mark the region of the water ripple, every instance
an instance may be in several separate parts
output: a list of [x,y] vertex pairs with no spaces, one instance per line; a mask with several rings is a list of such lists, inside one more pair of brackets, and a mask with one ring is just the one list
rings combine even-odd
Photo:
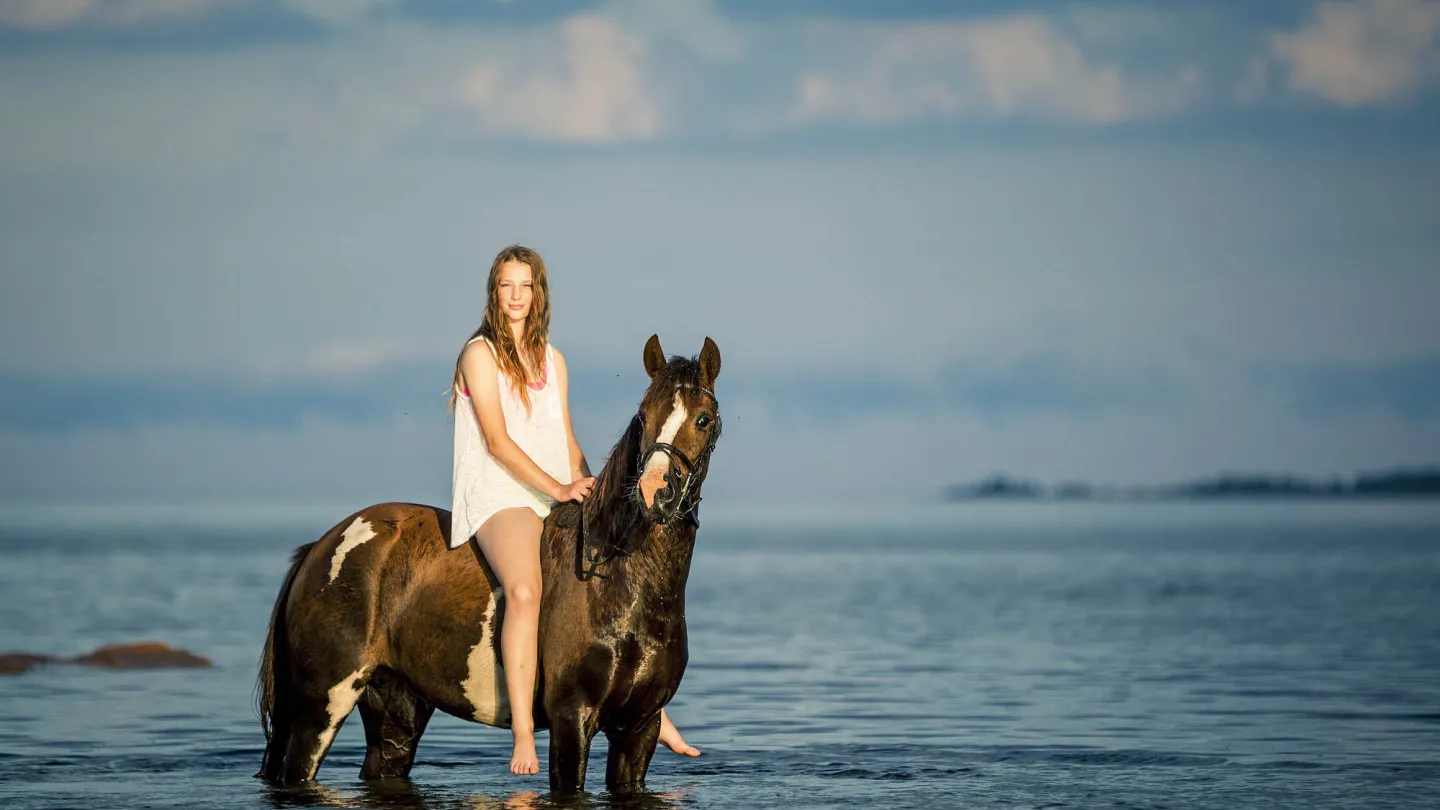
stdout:
[[[213,671],[112,672],[53,666],[0,681],[0,807],[17,810],[67,806],[500,808],[599,807],[708,808],[874,806],[899,807],[1229,807],[1428,806],[1440,790],[1440,633],[1440,523],[1370,521],[1329,526],[1303,522],[1224,524],[990,525],[970,531],[885,532],[885,540],[814,533],[707,535],[698,549],[688,596],[691,663],[670,714],[705,755],[695,760],[657,751],[647,793],[631,801],[596,790],[577,804],[547,796],[543,780],[517,780],[505,772],[509,734],[438,715],[430,724],[411,783],[367,786],[357,780],[365,739],[357,718],[342,728],[316,788],[277,792],[253,780],[263,742],[251,702],[255,661],[293,536],[171,531],[111,537],[0,532],[0,647],[71,656],[100,644],[153,636],[213,657]],[[605,740],[592,750],[591,777],[603,781]]]

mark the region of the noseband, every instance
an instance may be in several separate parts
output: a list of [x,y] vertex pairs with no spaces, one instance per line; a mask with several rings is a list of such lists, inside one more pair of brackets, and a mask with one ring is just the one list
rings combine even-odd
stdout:
[[[652,457],[657,454],[667,455],[670,465],[679,460],[684,468],[684,477],[678,488],[680,508],[679,514],[689,517],[698,524],[698,520],[693,513],[701,499],[697,494],[693,499],[689,499],[689,491],[696,478],[697,468],[707,461],[715,443],[713,431],[711,438],[694,461],[671,443],[657,442],[650,445],[642,455],[638,467],[643,471]],[[668,485],[674,486],[668,469],[665,476]]]

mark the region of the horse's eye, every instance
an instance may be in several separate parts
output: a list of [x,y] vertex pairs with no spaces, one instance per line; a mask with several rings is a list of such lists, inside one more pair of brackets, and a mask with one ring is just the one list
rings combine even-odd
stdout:
[[696,426],[701,429],[704,429],[708,427],[712,420],[707,414],[702,414],[696,418]]

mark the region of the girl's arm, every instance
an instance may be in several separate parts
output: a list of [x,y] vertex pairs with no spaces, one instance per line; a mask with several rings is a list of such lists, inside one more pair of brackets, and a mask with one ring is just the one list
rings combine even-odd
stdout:
[[476,341],[466,348],[461,359],[461,370],[488,450],[512,475],[556,500],[566,497],[570,488],[557,481],[532,460],[509,435],[500,401],[499,382],[497,378],[498,367],[491,351],[484,341]]
[[556,361],[556,370],[562,409],[562,414],[566,431],[573,479],[578,480],[592,475],[586,459],[573,432],[568,401],[568,369],[562,353],[552,347]]

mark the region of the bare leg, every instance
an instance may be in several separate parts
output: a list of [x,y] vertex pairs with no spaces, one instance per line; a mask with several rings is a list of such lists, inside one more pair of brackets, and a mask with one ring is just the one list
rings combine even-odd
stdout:
[[667,713],[662,708],[661,715],[661,727],[658,738],[659,742],[674,752],[681,755],[695,757],[701,754],[700,750],[688,744],[670,720]]
[[512,718],[513,751],[510,767],[512,774],[537,775],[540,770],[535,746],[533,700],[535,688],[541,579],[539,543],[544,524],[532,510],[522,507],[502,510],[490,518],[477,533],[477,542],[500,583],[504,593],[505,609],[501,637],[502,660]]

